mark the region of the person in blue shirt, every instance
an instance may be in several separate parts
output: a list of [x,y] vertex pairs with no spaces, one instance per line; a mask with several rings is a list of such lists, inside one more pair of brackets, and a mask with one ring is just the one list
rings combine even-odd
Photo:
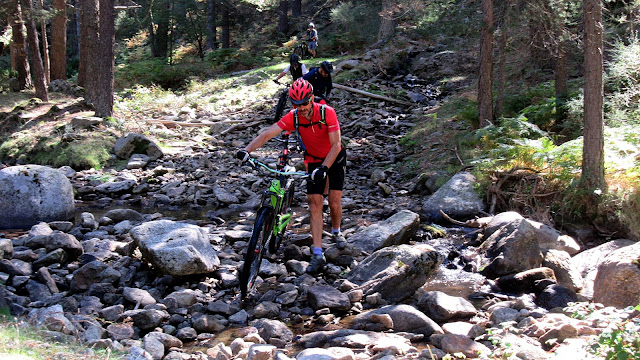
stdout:
[[308,47],[308,51],[315,59],[316,55],[316,52],[318,36],[317,29],[316,31],[315,26],[313,23],[309,23],[308,28],[306,35],[307,35]]
[[313,93],[317,102],[324,104],[328,103],[328,98],[333,87],[331,74],[333,71],[333,65],[328,61],[323,61],[319,67],[311,68],[302,78],[306,80],[313,86]]

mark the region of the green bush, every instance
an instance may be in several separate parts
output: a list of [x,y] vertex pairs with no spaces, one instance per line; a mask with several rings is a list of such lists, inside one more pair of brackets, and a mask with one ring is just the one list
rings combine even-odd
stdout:
[[352,51],[376,40],[380,22],[378,14],[380,10],[378,4],[364,1],[347,1],[341,3],[331,10],[331,19],[334,23],[337,29],[335,33],[320,34],[320,39],[319,43],[325,48],[331,48],[341,52],[345,52]]
[[605,80],[606,108],[605,114],[606,114],[607,125],[616,126],[623,124],[640,124],[640,40],[633,38],[628,44],[620,41],[617,42],[612,53],[612,59],[608,64],[608,69]]
[[203,66],[197,63],[191,64],[169,65],[166,59],[157,59],[145,60],[131,63],[117,67],[115,77],[115,88],[127,88],[136,85],[148,86],[157,85],[165,89],[179,90],[189,83],[189,77],[206,74],[203,70]]
[[[640,318],[635,317],[630,319],[619,322],[613,324],[599,335],[591,346],[590,350],[594,355],[603,356],[606,360],[632,359],[636,359],[640,358]],[[640,305],[635,307],[635,311],[640,311]]]

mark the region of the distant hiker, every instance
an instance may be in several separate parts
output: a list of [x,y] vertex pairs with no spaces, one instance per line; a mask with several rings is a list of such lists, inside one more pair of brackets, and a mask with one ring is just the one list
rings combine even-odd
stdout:
[[330,93],[333,87],[331,74],[333,71],[333,66],[331,62],[327,61],[323,61],[319,67],[311,68],[307,74],[302,77],[306,80],[309,81],[313,88],[313,92],[316,98],[316,102],[323,104],[328,103]]
[[308,47],[308,51],[315,59],[316,55],[316,51],[318,38],[318,34],[314,24],[312,23],[313,22],[309,23],[308,28],[306,35],[307,35]]
[[301,77],[307,73],[307,69],[305,65],[301,63],[298,54],[291,54],[289,60],[289,64],[278,76],[275,80],[277,82],[281,78],[285,76],[286,74],[291,73],[292,81],[294,81]]
[[304,162],[311,179],[307,181],[307,199],[309,204],[310,218],[310,225],[313,243],[312,257],[307,272],[313,274],[321,272],[326,264],[326,260],[323,254],[322,244],[323,222],[323,195],[327,193],[332,227],[331,231],[333,240],[338,248],[345,248],[347,244],[340,230],[342,215],[341,201],[346,169],[346,150],[342,148],[340,127],[335,110],[331,107],[314,102],[313,87],[309,82],[302,78],[295,81],[289,89],[289,97],[295,109],[286,114],[277,122],[262,132],[243,149],[237,150],[236,157],[244,163],[249,159],[249,153],[259,148],[282,131],[298,131],[305,151]]

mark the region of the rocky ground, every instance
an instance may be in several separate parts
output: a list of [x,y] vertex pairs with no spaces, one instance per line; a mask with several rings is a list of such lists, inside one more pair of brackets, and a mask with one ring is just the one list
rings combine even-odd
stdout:
[[[310,239],[303,191],[296,191],[295,214],[287,238],[277,255],[265,259],[256,288],[243,302],[238,295],[238,276],[261,191],[266,188],[269,174],[237,164],[233,157],[235,150],[250,141],[267,122],[272,113],[246,110],[225,116],[224,120],[196,112],[154,116],[150,132],[173,140],[170,152],[151,141],[139,155],[128,144],[151,140],[139,134],[121,137],[113,153],[129,162],[125,170],[84,170],[60,169],[73,186],[80,215],[75,222],[56,221],[34,225],[27,233],[6,233],[0,237],[2,297],[12,312],[46,328],[49,335],[55,339],[78,338],[90,345],[125,351],[129,359],[438,359],[447,357],[544,359],[559,358],[599,358],[588,353],[585,346],[614,323],[638,314],[618,304],[592,304],[594,296],[604,302],[624,296],[604,284],[596,275],[599,265],[614,266],[604,256],[623,247],[626,254],[639,252],[633,242],[621,239],[584,252],[583,242],[510,212],[461,226],[440,219],[432,209],[445,209],[454,219],[483,214],[479,199],[473,199],[473,179],[464,175],[453,184],[441,169],[425,168],[421,175],[407,180],[398,164],[408,156],[399,142],[436,105],[440,92],[404,77],[378,82],[378,86],[398,87],[412,83],[416,106],[406,106],[335,91],[331,102],[338,112],[349,160],[345,192],[343,230],[350,245],[340,250],[327,238],[324,245],[329,264],[320,276],[307,275]],[[455,153],[437,146],[448,129],[427,136],[419,147],[456,162]],[[279,147],[274,143],[254,154],[267,164],[276,161]],[[445,191],[456,199],[455,204],[433,203]],[[76,127],[96,128],[103,125],[77,120]],[[199,131],[197,124],[208,124],[210,135]],[[186,245],[168,249],[166,244]]]

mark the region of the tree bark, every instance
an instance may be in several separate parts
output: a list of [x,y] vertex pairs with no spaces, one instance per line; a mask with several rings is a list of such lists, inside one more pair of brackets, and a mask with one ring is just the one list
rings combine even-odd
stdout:
[[216,40],[217,36],[216,21],[216,0],[208,0],[207,5],[207,49],[212,50],[217,49],[217,44]]
[[22,0],[22,6],[26,13],[27,38],[29,45],[29,54],[32,66],[32,74],[35,90],[36,97],[44,101],[48,101],[48,94],[43,65],[39,47],[38,36],[34,16],[34,9],[31,0]]
[[566,42],[562,39],[560,39],[557,45],[557,50],[555,68],[555,86],[556,108],[556,118],[558,122],[562,122],[566,118],[566,113],[565,109],[567,97],[567,85],[566,56]]
[[279,7],[278,28],[278,32],[280,33],[284,33],[287,31],[288,25],[288,19],[289,1],[287,0],[280,0],[279,3]]
[[302,15],[302,0],[293,0],[291,1],[292,17],[298,17]]
[[[80,5],[80,20],[79,25],[80,41],[79,50],[80,54],[79,59],[78,80],[77,81],[79,86],[86,87],[87,79],[89,73],[88,64],[89,43],[93,40],[89,33],[90,29],[87,25],[89,14],[86,12],[91,11],[97,12],[97,5],[94,0],[76,0],[76,6]],[[94,30],[94,37],[95,35],[95,28]],[[86,10],[88,6],[89,10]]]
[[596,190],[606,191],[606,184],[604,174],[604,149],[603,100],[604,96],[603,81],[603,41],[602,0],[584,0],[584,27],[585,31],[584,48],[585,57],[584,62],[585,75],[584,96],[584,134],[582,174],[581,182],[584,189],[590,192]]
[[51,80],[61,79],[66,80],[67,56],[66,58],[67,29],[66,0],[53,0],[52,6],[55,12],[52,22],[51,35]]
[[497,92],[494,112],[493,117],[498,120],[502,116],[504,95],[506,84],[506,62],[507,34],[506,17],[507,11],[510,5],[510,1],[506,1],[503,6],[500,16],[500,35],[498,39],[498,50],[499,54],[497,76]]
[[99,13],[98,0],[83,0],[82,31],[82,39],[81,62],[84,58],[84,62],[85,80],[84,86],[85,88],[85,102],[92,104],[95,102],[98,92],[97,86],[98,82],[99,61],[98,57],[99,53]]
[[230,12],[227,6],[223,6],[222,13],[222,32],[221,36],[222,48],[226,48],[225,49],[230,47]]
[[[42,48],[43,62],[45,79],[47,86],[50,82],[50,65],[49,50],[49,46],[47,36],[46,25],[46,21],[44,16],[41,21],[41,28]],[[43,0],[39,0],[39,6],[44,14],[45,11]]]
[[114,20],[115,22],[114,0],[99,0],[99,12],[100,16],[99,31],[99,42],[98,55],[96,60],[98,73],[96,88],[97,92],[94,99],[95,115],[99,117],[111,117],[113,114],[113,108],[114,100],[113,96],[114,78],[114,53],[115,33]]
[[380,14],[380,25],[377,37],[377,42],[386,42],[394,35],[396,27],[395,14],[395,2],[391,0],[384,0],[382,6],[383,6],[382,10]]
[[492,79],[493,61],[492,57],[493,45],[493,4],[492,0],[482,0],[482,34],[480,50],[480,61],[478,87],[478,102],[479,124],[480,128],[487,126],[493,121],[492,86]]
[[[151,30],[154,34],[152,43],[152,56],[155,57],[164,58],[168,56],[169,42],[170,5],[168,0],[156,0],[152,5],[150,11],[152,15],[151,20],[152,18]],[[153,31],[154,24],[157,28]]]
[[12,54],[13,68],[18,72],[18,78],[19,90],[23,90],[32,87],[32,80],[30,72],[30,68],[27,56],[25,32],[24,31],[24,23],[22,17],[22,12],[20,2],[19,0],[11,0],[10,5],[11,14],[9,20],[12,30],[12,45],[13,43]]

